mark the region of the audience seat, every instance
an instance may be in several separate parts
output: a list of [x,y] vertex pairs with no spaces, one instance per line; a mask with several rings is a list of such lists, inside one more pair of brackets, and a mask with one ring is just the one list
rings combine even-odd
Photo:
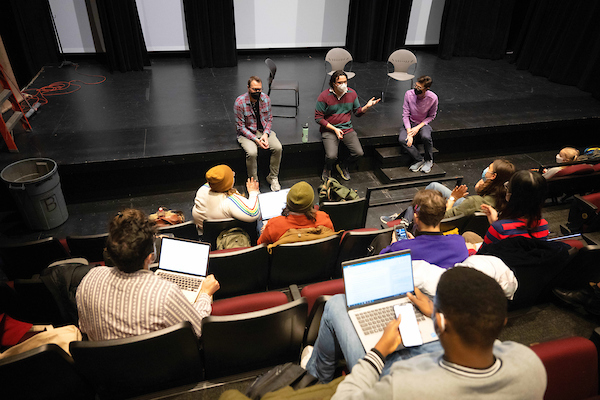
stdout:
[[69,248],[70,253],[72,257],[83,257],[88,261],[93,263],[98,262],[103,262],[104,260],[103,254],[106,244],[108,233],[103,233],[103,234],[79,236],[66,236],[66,242]]
[[306,299],[302,298],[276,307],[248,313],[226,316],[208,316],[203,319],[202,339],[206,379],[212,379],[232,375],[289,362],[297,362],[299,359],[306,321],[307,309]]
[[267,290],[269,263],[267,248],[265,244],[261,244],[250,248],[219,250],[211,252],[209,256],[208,273],[213,274],[219,282],[221,287],[214,295],[214,299],[219,299],[251,293],[260,292]]
[[562,400],[567,399],[574,400],[600,398],[598,388],[598,358],[596,346],[590,340],[580,337],[573,337],[546,342],[531,346],[531,348],[543,362],[547,373],[548,382],[544,400]]
[[342,275],[341,264],[345,261],[356,259],[368,256],[368,247],[375,238],[380,235],[385,236],[390,244],[393,230],[392,228],[382,229],[380,230],[369,228],[360,229],[347,231],[343,233],[337,258],[333,278],[340,278]]
[[230,229],[234,227],[239,227],[249,234],[252,245],[256,245],[258,238],[257,221],[249,222],[240,221],[232,218],[227,219],[220,219],[212,220],[208,219],[203,222],[203,231],[202,240],[211,244],[211,249],[217,249],[216,242],[218,236],[222,231]]
[[475,212],[469,219],[463,229],[463,233],[467,231],[473,232],[484,238],[490,225],[488,220],[486,214],[482,212]]
[[586,164],[580,164],[576,165],[573,165],[565,167],[560,170],[549,179],[552,180],[561,177],[572,175],[582,175],[589,174],[594,172],[594,168],[590,165]]
[[343,279],[333,279],[335,280],[330,280],[307,285],[301,290],[300,295],[307,299],[308,311],[311,312],[314,304],[316,300],[319,296],[328,295],[343,294],[345,291]]
[[184,385],[197,383],[203,379],[201,359],[198,340],[190,323],[186,321],[155,332],[127,338],[101,341],[79,341],[70,343],[70,350],[77,369],[94,387],[99,399],[123,399],[151,393]]
[[34,349],[9,357],[0,360],[0,389],[3,398],[12,400],[25,399],[47,400],[62,399],[94,399],[94,391],[85,381],[75,368],[73,360],[62,348],[55,344],[46,344]]
[[16,244],[4,245],[0,245],[0,258],[3,263],[2,269],[9,280],[22,279],[27,279],[39,273],[53,262],[69,258],[69,254],[58,239],[50,237],[44,239]]
[[336,202],[324,202],[319,205],[319,210],[328,214],[336,231],[343,230],[348,230],[364,228],[366,221],[368,206],[366,198],[360,198],[355,200]]
[[71,323],[77,323],[77,321],[69,321],[67,316],[62,313],[53,295],[41,279],[37,277],[30,279],[18,279],[14,281],[14,289],[16,296],[13,308],[8,315],[18,320],[35,324],[60,326]]
[[193,240],[198,242],[199,238],[198,231],[194,221],[188,221],[178,224],[158,227],[158,234],[172,234],[177,238]]
[[569,212],[568,221],[567,226],[572,233],[579,232],[590,232],[597,231],[600,227],[600,215],[598,210],[600,209],[600,193],[593,193],[582,196],[575,194],[574,201]]
[[442,232],[448,232],[458,228],[458,233],[461,234],[465,231],[464,228],[471,217],[471,215],[460,214],[455,216],[442,219],[440,224],[440,228]]
[[227,299],[217,300],[213,303],[211,315],[216,316],[223,316],[246,313],[263,310],[267,308],[274,307],[288,303],[288,298],[283,292],[277,291],[272,291],[270,292],[251,294],[229,298]]

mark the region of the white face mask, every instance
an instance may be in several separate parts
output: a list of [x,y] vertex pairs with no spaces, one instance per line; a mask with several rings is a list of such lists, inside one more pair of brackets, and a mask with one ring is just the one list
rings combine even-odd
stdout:
[[338,90],[342,92],[342,94],[344,94],[346,93],[348,89],[347,88],[347,83],[343,83],[338,85],[337,84]]
[[556,162],[558,163],[562,163],[566,161],[566,160],[561,157],[560,154],[557,154],[556,157]]

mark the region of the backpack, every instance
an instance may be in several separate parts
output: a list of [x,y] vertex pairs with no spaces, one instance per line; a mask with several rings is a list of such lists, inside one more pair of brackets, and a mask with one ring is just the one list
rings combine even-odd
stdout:
[[153,222],[159,227],[163,226],[167,226],[179,224],[185,222],[185,217],[183,212],[178,210],[169,210],[168,208],[161,206],[156,213],[150,214],[148,217],[149,221]]
[[343,185],[337,180],[333,178],[329,178],[323,182],[319,188],[319,203],[330,201],[334,202],[354,200],[359,198],[358,193],[353,189],[348,188]]
[[217,250],[236,248],[251,247],[251,242],[249,234],[239,227],[235,227],[230,229],[222,231],[218,236],[216,240]]
[[582,155],[577,158],[577,161],[582,161],[595,160],[599,158],[600,158],[600,147],[590,147],[585,149]]

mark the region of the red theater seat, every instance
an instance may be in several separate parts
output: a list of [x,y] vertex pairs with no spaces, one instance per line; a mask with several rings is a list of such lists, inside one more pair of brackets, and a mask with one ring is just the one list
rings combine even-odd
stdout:
[[278,291],[271,291],[262,293],[250,294],[226,299],[218,300],[213,303],[211,316],[222,316],[239,314],[262,310],[284,304],[288,302],[287,296],[283,293]]

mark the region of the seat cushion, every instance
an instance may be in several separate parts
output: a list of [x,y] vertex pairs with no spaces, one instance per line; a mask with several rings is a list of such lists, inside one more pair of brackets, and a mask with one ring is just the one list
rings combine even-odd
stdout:
[[270,292],[258,293],[239,296],[215,301],[212,306],[212,311],[211,315],[220,316],[239,314],[261,310],[277,306],[282,305],[288,302],[287,296],[283,293],[278,291],[272,291]]
[[590,203],[594,205],[598,208],[600,209],[600,193],[593,193],[581,197],[583,198],[583,199]]
[[343,279],[336,279],[317,283],[305,286],[301,291],[301,296],[307,298],[308,307],[309,314],[315,301],[319,296],[324,295],[330,295],[341,294],[345,293]]
[[555,178],[563,176],[589,174],[594,172],[593,166],[586,164],[580,164],[578,165],[574,165],[566,167],[557,172],[552,178]]

